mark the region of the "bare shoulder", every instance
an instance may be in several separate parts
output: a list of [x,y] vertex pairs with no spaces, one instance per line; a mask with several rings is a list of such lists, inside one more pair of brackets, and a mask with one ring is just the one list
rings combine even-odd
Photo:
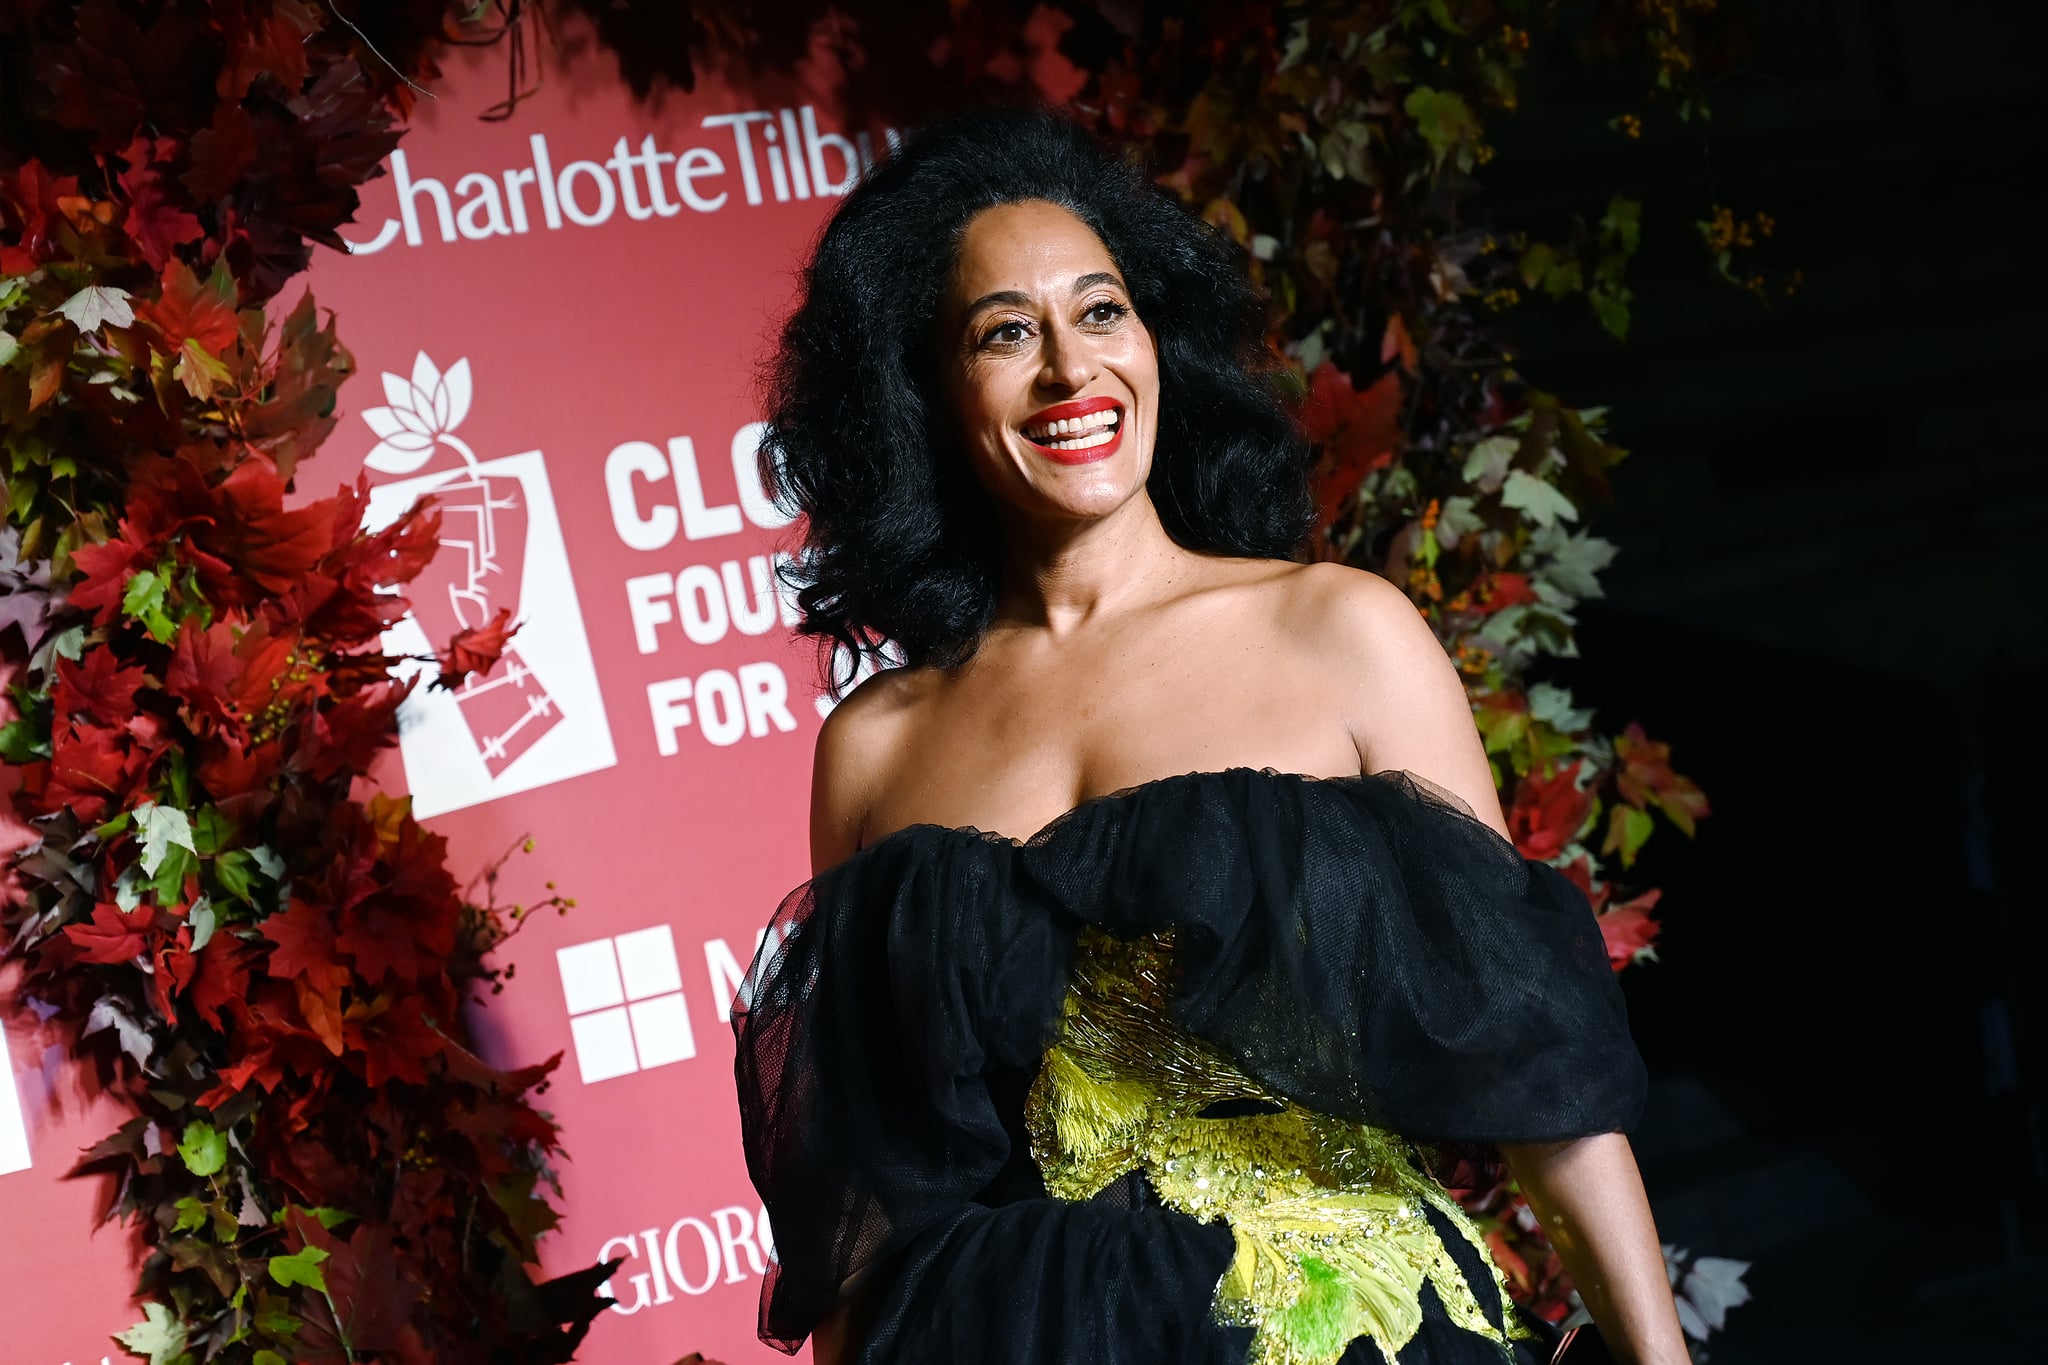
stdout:
[[1419,659],[1432,664],[1441,661],[1444,653],[1423,617],[1404,592],[1379,575],[1339,563],[1323,562],[1294,566],[1270,585],[1280,605],[1275,618],[1296,644],[1311,652],[1316,662],[1345,670],[1347,674],[1400,672]]
[[1455,792],[1486,822],[1504,831],[1490,766],[1478,736],[1463,679],[1426,619],[1400,588],[1375,574],[1333,562],[1300,566],[1272,584],[1281,602],[1276,618],[1307,666],[1333,681],[1365,771],[1405,769]]
[[858,849],[866,817],[880,791],[885,789],[915,727],[915,719],[937,681],[935,670],[898,668],[878,672],[862,682],[827,714],[816,741],[812,779],[811,838],[814,869],[832,865]]

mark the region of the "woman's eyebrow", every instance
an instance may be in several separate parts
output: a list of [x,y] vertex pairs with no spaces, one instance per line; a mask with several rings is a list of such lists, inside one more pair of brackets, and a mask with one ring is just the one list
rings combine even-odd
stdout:
[[[1026,293],[1015,290],[1001,290],[984,295],[972,302],[964,311],[963,316],[970,318],[986,308],[998,305],[1028,307],[1034,301]],[[1113,272],[1094,272],[1076,278],[1071,288],[1072,294],[1079,294],[1091,288],[1106,284],[1123,289],[1128,286]]]
[[971,303],[964,312],[964,316],[971,317],[989,306],[1002,305],[1028,307],[1032,302],[1030,296],[1020,291],[1012,290],[990,292]]
[[1078,294],[1096,286],[1106,284],[1113,285],[1121,289],[1128,288],[1116,274],[1109,272],[1095,272],[1077,278],[1072,287],[1072,293]]

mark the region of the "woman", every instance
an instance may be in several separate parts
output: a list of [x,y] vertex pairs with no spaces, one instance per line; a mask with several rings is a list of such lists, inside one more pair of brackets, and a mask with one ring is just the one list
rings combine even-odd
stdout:
[[807,519],[803,626],[858,661],[892,641],[906,664],[870,676],[833,711],[818,740],[812,813],[813,878],[784,902],[735,1025],[748,1164],[777,1234],[779,1263],[762,1293],[762,1339],[833,1362],[1490,1362],[1540,1358],[1471,1225],[1430,1175],[1443,1143],[1500,1143],[1618,1357],[1664,1365],[1686,1359],[1654,1229],[1625,1137],[1643,1082],[1590,908],[1554,869],[1524,862],[1510,847],[1460,681],[1403,594],[1368,573],[1293,559],[1311,523],[1304,450],[1260,373],[1261,312],[1230,247],[1073,126],[1046,113],[971,114],[913,138],[847,198],[820,239],[776,369],[763,473]]

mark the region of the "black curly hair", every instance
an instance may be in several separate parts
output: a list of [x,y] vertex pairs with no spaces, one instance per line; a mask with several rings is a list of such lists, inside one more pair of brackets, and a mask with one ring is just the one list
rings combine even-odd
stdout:
[[993,505],[949,435],[933,337],[935,318],[966,225],[988,207],[1043,200],[1070,210],[1096,233],[1121,271],[1136,311],[1156,340],[1160,381],[1158,428],[1148,490],[1168,535],[1185,548],[1222,555],[1293,559],[1313,522],[1306,441],[1277,398],[1263,342],[1265,312],[1228,238],[1195,217],[1078,125],[1044,109],[986,108],[950,117],[914,133],[847,196],[823,231],[768,372],[768,424],[759,449],[763,479],[785,508],[806,517],[804,549],[784,571],[803,609],[802,632],[819,637],[839,663],[827,669],[835,689],[851,681],[851,668],[892,640],[910,665],[954,666],[972,656],[995,610],[999,539]]

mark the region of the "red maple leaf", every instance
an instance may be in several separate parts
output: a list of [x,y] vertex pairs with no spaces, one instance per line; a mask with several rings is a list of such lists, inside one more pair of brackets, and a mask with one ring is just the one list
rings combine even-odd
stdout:
[[1576,780],[1581,765],[1578,760],[1546,777],[1531,771],[1517,785],[1507,821],[1516,849],[1526,858],[1542,862],[1560,854],[1583,824],[1593,799],[1593,792],[1577,788]]
[[156,908],[150,904],[138,905],[134,911],[123,911],[115,904],[102,902],[95,905],[90,923],[65,926],[65,935],[78,950],[83,961],[105,965],[124,965],[149,950],[151,931],[155,925]]
[[307,1028],[337,1057],[342,1053],[344,1044],[341,993],[350,976],[349,967],[336,956],[332,911],[294,897],[288,909],[262,922],[262,933],[275,945],[266,968],[270,976],[292,981],[301,1015]]
[[1653,944],[1661,928],[1651,913],[1661,898],[1662,890],[1654,888],[1629,901],[1616,905],[1599,916],[1598,921],[1612,967],[1617,972],[1634,962],[1638,954]]
[[236,806],[270,801],[268,786],[280,760],[279,747],[275,742],[250,746],[236,736],[222,736],[212,742],[201,744],[195,770],[204,789],[216,795],[217,803],[240,818]]
[[385,528],[367,535],[360,534],[360,503],[346,487],[332,500],[334,547],[299,587],[279,600],[277,609],[283,618],[301,621],[309,632],[337,641],[370,640],[403,616],[407,606],[402,597],[378,590],[410,582],[432,561],[439,548],[440,514],[425,499]]
[[413,580],[438,554],[441,511],[431,496],[422,499],[394,521],[374,532],[362,534],[360,505],[367,499],[366,481],[356,490],[338,489],[333,505],[335,538],[332,552],[322,566],[337,577],[388,588]]
[[83,715],[96,724],[119,728],[134,716],[133,696],[149,679],[140,667],[122,667],[113,648],[88,649],[76,665],[59,654],[52,698],[53,709],[59,716]]
[[209,277],[202,279],[181,260],[173,258],[162,266],[160,298],[136,304],[135,312],[162,337],[164,353],[176,356],[187,341],[196,341],[215,359],[224,356],[235,343],[239,332],[234,279],[222,265],[217,265]]
[[347,966],[337,963],[325,968],[309,972],[295,981],[298,1006],[308,1028],[334,1056],[341,1056],[346,1046],[341,992],[349,977]]
[[145,754],[122,746],[119,732],[98,726],[70,724],[53,726],[53,751],[44,797],[52,806],[69,808],[82,822],[95,823],[102,819],[110,801],[123,802],[144,762]]
[[282,1070],[276,1066],[268,1047],[258,1047],[232,1062],[215,1069],[215,1087],[199,1096],[198,1103],[203,1108],[216,1110],[234,1098],[254,1080],[266,1090],[271,1089],[282,1076]]
[[350,1006],[346,1015],[346,1040],[349,1048],[363,1054],[365,1081],[374,1088],[395,1079],[423,1085],[428,1078],[423,1063],[442,1052],[446,1040],[426,1020],[418,997],[381,994],[369,1001],[358,1001]]
[[228,35],[223,47],[230,59],[223,63],[216,79],[216,91],[224,103],[239,105],[257,76],[271,74],[288,94],[297,94],[309,73],[307,45],[321,28],[319,11],[310,5],[286,4],[260,17],[239,9],[229,9],[217,20]]
[[1527,574],[1497,571],[1482,577],[1475,587],[1474,595],[1481,613],[1490,615],[1507,607],[1535,601],[1536,593]]
[[123,529],[128,538],[158,547],[173,543],[178,557],[195,573],[202,595],[216,607],[239,605],[252,597],[251,586],[223,556],[232,543],[233,525],[223,527],[221,498],[209,478],[209,469],[218,469],[220,448],[211,442],[192,442],[180,447],[173,458],[148,462],[132,485]]
[[1671,766],[1669,743],[1650,741],[1640,725],[1632,722],[1615,742],[1615,753],[1623,765],[1615,780],[1618,793],[1639,810],[1652,801],[1689,837],[1695,833],[1695,821],[1711,813],[1706,794],[1690,779],[1677,774]]
[[351,956],[361,977],[370,984],[381,984],[388,973],[396,972],[401,978],[410,980],[431,972],[439,966],[441,959],[420,951],[406,917],[381,908],[371,907],[351,912],[336,939],[336,947]]
[[193,134],[189,146],[190,165],[181,178],[181,182],[196,202],[210,202],[224,197],[253,163],[258,149],[253,124],[248,112],[238,101],[225,101],[215,105],[209,125]]
[[306,739],[295,757],[315,779],[323,780],[344,771],[364,772],[373,757],[397,741],[396,715],[411,686],[394,682],[365,690],[315,711],[308,719],[305,730]]
[[439,655],[440,673],[433,686],[452,691],[472,674],[486,675],[497,665],[508,642],[519,626],[511,624],[512,610],[506,606],[486,625],[459,631]]
[[331,913],[326,909],[293,896],[287,909],[265,919],[259,928],[273,946],[266,969],[270,976],[284,980],[322,972],[334,963],[335,933]]
[[73,553],[73,562],[86,576],[71,589],[69,605],[94,612],[94,625],[108,625],[118,614],[128,582],[135,572],[153,566],[158,556],[158,547],[148,530],[124,517],[117,536],[99,544],[80,545]]
[[248,1016],[246,1000],[251,964],[259,949],[234,933],[217,933],[196,955],[198,966],[196,975],[192,979],[188,998],[203,1019],[217,1031],[224,1031],[222,1013],[246,1023]]
[[295,632],[270,633],[261,623],[247,630],[236,644],[237,672],[227,693],[240,715],[253,716],[270,708],[285,709],[296,703],[304,695],[318,690],[310,677],[294,679],[292,665],[302,642]]
[[254,459],[241,463],[217,489],[221,502],[217,541],[210,547],[269,593],[284,593],[311,569],[328,548],[329,517],[319,503],[288,510],[284,505],[285,486],[267,460]]
[[196,973],[198,962],[190,950],[192,938],[189,926],[180,925],[174,937],[160,936],[154,955],[151,985],[159,1012],[167,1019],[176,1020],[174,997],[188,986]]
[[[447,866],[446,839],[410,817],[409,806],[388,837],[380,830],[380,847],[385,857],[386,893],[394,903],[409,907],[414,925],[413,934],[430,953],[441,956],[452,950],[452,928],[452,919],[459,903],[456,884]],[[445,926],[437,921],[442,914],[450,918]]]
[[196,216],[173,200],[162,172],[168,168],[167,161],[180,150],[174,141],[137,136],[121,154],[129,167],[117,179],[129,207],[122,226],[145,260],[155,269],[162,269],[178,247],[203,237],[204,228]]
[[493,1168],[492,1174],[504,1174],[512,1165],[502,1155],[504,1143],[552,1145],[558,1131],[553,1123],[530,1106],[516,1099],[478,1099],[466,1112],[451,1112],[448,1117],[451,1126],[475,1142],[480,1163]]
[[196,620],[188,620],[180,626],[164,679],[165,690],[185,704],[187,716],[203,734],[230,717],[234,701],[232,690],[243,666],[235,656],[236,632],[232,624],[222,621],[205,628]]
[[1349,378],[1327,359],[1312,374],[1303,418],[1309,436],[1322,447],[1319,467],[1318,498],[1321,525],[1327,526],[1342,510],[1368,474],[1390,463],[1403,435],[1399,423],[1404,394],[1398,373],[1390,370],[1363,391],[1356,390]]
[[[339,1339],[354,1351],[404,1352],[409,1337],[414,1348],[420,1346],[408,1320],[422,1292],[420,1284],[406,1275],[405,1264],[393,1246],[391,1227],[367,1221],[356,1227],[345,1245],[333,1247],[323,1269]],[[432,1359],[429,1353],[420,1352],[422,1358]]]
[[51,254],[55,228],[65,222],[58,200],[78,195],[77,176],[54,176],[38,159],[30,157],[13,174],[0,173],[0,201],[9,211],[8,216],[19,225],[18,241],[0,261],[0,272],[26,275]]

